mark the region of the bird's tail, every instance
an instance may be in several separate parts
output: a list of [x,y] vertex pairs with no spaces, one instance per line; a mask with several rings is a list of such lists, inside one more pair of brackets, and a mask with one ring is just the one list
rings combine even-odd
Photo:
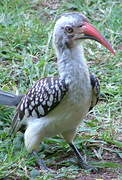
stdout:
[[17,106],[21,100],[24,95],[16,95],[12,93],[10,93],[0,90],[0,105],[15,106]]

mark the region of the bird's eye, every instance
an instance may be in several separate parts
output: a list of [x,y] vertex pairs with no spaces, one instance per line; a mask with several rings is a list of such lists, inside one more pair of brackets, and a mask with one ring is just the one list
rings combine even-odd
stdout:
[[77,27],[82,27],[84,25],[82,24]]
[[73,28],[69,26],[66,26],[65,29],[68,33],[72,33],[73,32]]

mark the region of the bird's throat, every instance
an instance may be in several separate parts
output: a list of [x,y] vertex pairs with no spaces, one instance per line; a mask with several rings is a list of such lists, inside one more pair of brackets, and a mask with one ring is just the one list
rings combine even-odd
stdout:
[[86,72],[88,72],[88,68],[84,57],[83,48],[80,46],[76,46],[72,48],[65,48],[67,47],[61,48],[62,50],[59,49],[55,52],[57,52],[58,62],[57,61],[58,65],[59,74],[61,78],[66,80],[67,83],[67,80],[70,84],[70,81],[75,81],[75,82],[80,79],[82,79],[82,77],[86,70]]
[[77,47],[69,49],[65,49],[59,57],[59,53],[58,55],[58,63],[59,75],[61,79],[65,80],[65,82],[69,88],[69,92],[71,101],[80,105],[80,103],[84,102],[87,103],[87,107],[89,102],[91,94],[91,87],[89,75],[88,67],[85,60],[83,52],[83,50],[81,47],[77,46]]

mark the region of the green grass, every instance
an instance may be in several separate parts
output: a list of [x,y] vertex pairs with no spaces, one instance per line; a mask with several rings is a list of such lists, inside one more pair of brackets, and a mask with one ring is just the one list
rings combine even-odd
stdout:
[[[121,109],[122,105],[122,71],[121,54],[122,46],[120,37],[121,27],[121,14],[122,4],[117,0],[93,0],[84,1],[82,0],[78,0],[64,1],[59,4],[60,0],[57,4],[58,8],[50,1],[29,0],[31,1],[23,0],[4,0],[0,2],[0,88],[12,92],[26,93],[26,89],[30,88],[35,81],[43,77],[56,74],[57,72],[54,50],[52,49],[51,36],[56,16],[64,12],[75,10],[83,12],[90,20],[112,44],[116,50],[116,56],[111,55],[104,47],[93,41],[88,41],[84,42],[85,54],[91,71],[95,73],[99,78],[101,82],[101,91],[106,94],[106,100],[99,103],[94,109],[92,114],[90,114],[80,127],[75,141],[80,150],[83,150],[91,164],[95,164],[95,166],[104,168],[106,172],[108,168],[111,168],[111,172],[115,172],[121,177],[120,170],[122,167],[122,163],[116,162],[117,158],[109,160],[105,158],[105,154],[108,153],[108,157],[111,156],[116,155],[119,159],[122,158],[122,130],[121,126],[122,122],[122,113]],[[18,133],[13,142],[9,137],[8,133],[10,126],[12,117],[14,113],[13,109],[6,107],[0,106],[0,179],[4,178],[7,179],[41,179],[45,180],[52,179],[76,179],[82,171],[76,164],[75,159],[68,145],[58,137],[46,139],[40,148],[42,150],[40,156],[44,157],[48,166],[56,171],[52,173],[43,173],[39,171],[34,158],[26,153],[23,143],[22,133]],[[87,171],[85,177],[89,174]]]

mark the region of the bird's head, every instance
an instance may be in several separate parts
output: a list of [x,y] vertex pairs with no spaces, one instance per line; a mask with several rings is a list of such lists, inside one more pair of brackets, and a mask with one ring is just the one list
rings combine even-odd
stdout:
[[63,46],[64,48],[64,45],[70,48],[76,44],[78,44],[81,40],[86,39],[90,39],[94,40],[98,42],[104,46],[108,49],[114,54],[115,54],[115,52],[110,44],[101,34],[88,20],[85,16],[80,13],[76,12],[72,12],[70,13],[66,13],[60,16],[55,25],[53,36],[54,44],[59,47]]

